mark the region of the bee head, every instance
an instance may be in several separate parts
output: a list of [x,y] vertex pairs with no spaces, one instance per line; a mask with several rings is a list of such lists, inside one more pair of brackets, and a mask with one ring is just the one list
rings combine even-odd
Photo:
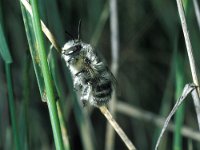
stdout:
[[82,44],[80,43],[82,43],[80,39],[80,32],[81,24],[81,20],[79,20],[78,31],[78,37],[79,38],[75,39],[74,38],[71,34],[66,31],[66,32],[72,39],[72,40],[67,42],[62,49],[63,51],[62,53],[66,55],[73,55],[79,53],[82,48]]
[[68,41],[64,46],[62,49],[63,50],[63,54],[71,56],[70,55],[78,54],[82,48],[82,44],[80,43],[83,43],[79,41],[81,40],[70,40],[72,41]]

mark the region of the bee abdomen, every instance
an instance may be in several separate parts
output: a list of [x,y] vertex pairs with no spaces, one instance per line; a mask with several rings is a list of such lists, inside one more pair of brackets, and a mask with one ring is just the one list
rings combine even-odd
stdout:
[[94,91],[93,94],[94,96],[99,98],[107,96],[107,95],[111,95],[112,91],[112,90],[113,89],[109,88],[101,91],[96,92],[98,91]]
[[111,97],[111,94],[108,95],[104,97],[98,98],[100,97],[92,97],[94,98],[94,102],[93,103],[95,102],[95,105],[100,106],[104,105],[108,103]]
[[105,81],[107,82],[102,82],[98,83],[94,88],[93,86],[93,98],[94,102],[93,102],[95,105],[100,106],[104,105],[108,103],[111,97],[112,93],[112,86],[111,81],[107,80]]
[[96,86],[96,92],[101,92],[103,90],[107,89],[111,89],[112,88],[111,85],[111,81],[108,81],[104,83],[100,83],[100,84]]

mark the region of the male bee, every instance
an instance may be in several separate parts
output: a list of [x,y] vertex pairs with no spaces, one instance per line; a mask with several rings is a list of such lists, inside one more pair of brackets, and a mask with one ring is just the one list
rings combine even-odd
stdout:
[[111,98],[113,87],[113,76],[109,69],[108,68],[96,52],[91,45],[83,42],[79,39],[79,33],[78,35],[78,39],[74,39],[67,42],[62,49],[62,56],[64,59],[71,73],[72,74],[74,87],[79,93],[82,104],[85,105],[89,102],[91,104],[98,107],[107,104]]

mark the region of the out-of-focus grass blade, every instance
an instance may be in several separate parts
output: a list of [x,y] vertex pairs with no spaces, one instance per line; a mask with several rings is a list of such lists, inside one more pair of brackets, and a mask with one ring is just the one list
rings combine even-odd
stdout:
[[[46,14],[47,18],[46,16],[47,20],[48,23],[49,21],[48,28],[51,30],[52,34],[53,32],[57,41],[58,42],[64,44],[62,43],[67,42],[63,40],[65,40],[64,35],[65,32],[62,25],[59,12],[58,11],[59,9],[55,0],[48,0],[47,2],[46,0],[46,5],[44,6],[46,10],[47,16]],[[53,12],[55,13],[52,13]]]
[[154,0],[150,2],[152,3],[154,10],[155,8],[156,14],[158,17],[158,18],[162,24],[164,30],[165,28],[166,32],[172,41],[173,41],[173,37],[176,32],[178,26],[174,25],[177,24],[178,18],[175,14],[177,14],[174,4],[170,1],[162,1],[158,0]]
[[8,94],[9,106],[11,119],[12,127],[12,133],[14,137],[15,146],[16,150],[20,150],[20,142],[18,129],[17,125],[16,116],[15,105],[14,100],[14,96],[12,82],[11,71],[10,64],[6,64],[5,66],[6,70],[6,78],[7,82]]
[[100,38],[102,32],[104,28],[105,24],[109,17],[109,4],[107,0],[104,5],[104,7],[101,13],[100,17],[98,21],[94,32],[92,36],[90,41],[91,45],[95,47],[97,44]]
[[93,0],[89,2],[87,6],[88,7],[87,12],[88,10],[88,15],[89,31],[89,37],[91,37],[91,36],[94,31],[94,30],[99,18],[100,18],[100,16],[102,9],[103,5],[103,1],[97,0]]
[[[3,128],[2,127],[4,126],[3,119],[3,114],[2,116],[3,112],[3,107],[6,107],[4,106],[5,102],[5,98],[4,94],[5,92],[3,87],[4,86],[0,86],[0,88],[1,94],[0,92],[1,102],[2,104],[0,106],[0,135],[3,135]],[[2,77],[2,73],[3,71],[1,65],[2,67],[2,61],[0,57],[0,84],[2,85],[3,82]],[[3,145],[3,136],[0,136],[0,149],[2,149]]]
[[12,133],[10,132],[12,132],[10,127],[6,128],[5,134],[6,132],[5,137],[4,149],[6,150],[10,150],[14,148],[12,144]]
[[5,36],[4,36],[2,23],[0,21],[0,38],[1,36],[0,43],[0,53],[3,59],[6,64],[9,64],[13,62],[11,55],[8,49],[8,47],[6,43]]
[[[163,96],[160,109],[159,111],[159,115],[162,116],[166,116],[167,114],[170,110],[172,100],[173,96],[173,88],[174,82],[173,84],[174,79],[174,75],[175,69],[174,65],[175,57],[175,53],[174,51],[171,62],[170,69],[168,77],[166,84],[166,86]],[[161,130],[162,129],[156,129],[154,133],[154,137],[152,146],[154,147],[155,143],[156,145],[157,137],[158,137]],[[163,140],[160,145],[161,149],[165,149],[165,147],[167,144],[167,138],[164,142]]]
[[[174,138],[173,149],[176,150],[181,150],[182,148],[182,143],[181,128],[183,124],[185,107],[185,104],[182,104],[177,111],[177,113],[175,115],[175,131]],[[185,84],[184,81],[185,81],[184,64],[183,58],[184,56],[178,52],[178,50],[176,50],[177,52],[176,63],[176,91],[175,96],[177,100],[180,94],[181,96],[182,89],[183,89]]]
[[7,84],[8,93],[9,107],[11,120],[12,126],[12,132],[14,139],[15,145],[15,149],[20,150],[20,143],[19,134],[17,126],[16,115],[14,99],[14,95],[12,81],[11,72],[11,68],[12,58],[9,50],[8,47],[5,37],[4,32],[3,34],[2,20],[0,20],[0,52],[3,59],[5,63],[5,68]]
[[[7,128],[10,128],[9,111],[8,108],[7,93],[7,89],[5,88],[4,79],[5,79],[4,76],[4,69],[3,65],[4,63],[2,58],[0,56],[0,86],[1,84],[0,89],[0,135],[6,135],[6,132]],[[6,137],[7,136],[0,136],[0,149],[5,149]]]
[[24,62],[25,62],[23,66],[23,72],[22,77],[23,75],[23,85],[22,92],[23,96],[22,101],[22,105],[20,105],[20,123],[20,128],[19,128],[22,141],[24,141],[20,144],[22,145],[22,149],[26,150],[30,149],[29,132],[30,119],[29,118],[29,112],[30,108],[29,108],[30,90],[30,77],[29,70],[30,72],[31,59],[28,51],[27,49],[25,56]]
[[199,5],[197,0],[193,0],[194,10],[195,8],[195,13],[198,25],[200,31],[200,10]]

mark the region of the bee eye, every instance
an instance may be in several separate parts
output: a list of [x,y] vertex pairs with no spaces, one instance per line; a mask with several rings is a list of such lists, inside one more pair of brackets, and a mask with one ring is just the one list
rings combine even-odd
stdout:
[[81,45],[77,45],[75,46],[74,46],[68,49],[68,53],[67,51],[66,55],[70,55],[78,53],[82,48],[82,46]]

